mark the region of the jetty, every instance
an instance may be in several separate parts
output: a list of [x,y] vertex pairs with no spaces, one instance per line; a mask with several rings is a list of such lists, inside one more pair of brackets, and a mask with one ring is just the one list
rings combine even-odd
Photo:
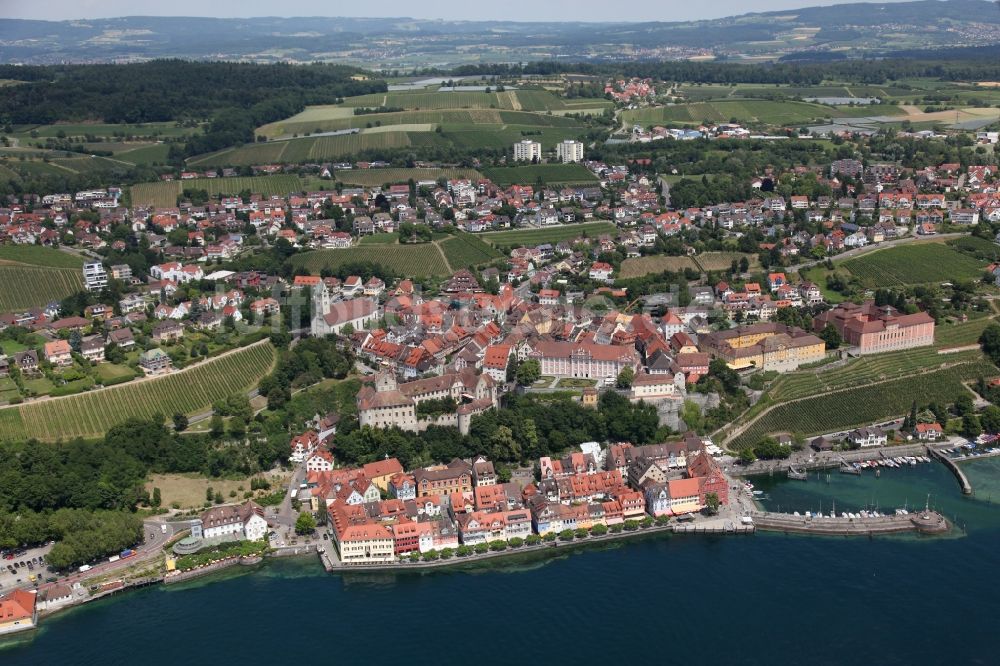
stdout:
[[930,454],[945,464],[952,472],[956,477],[960,484],[962,493],[966,495],[973,495],[973,488],[967,477],[955,461],[937,449],[930,447],[929,450]]
[[757,530],[832,536],[877,536],[912,532],[931,535],[947,533],[952,527],[942,515],[934,511],[925,510],[919,512],[882,516],[862,516],[855,514],[851,516],[837,517],[810,515],[797,515],[785,513],[757,513],[753,515],[753,522]]

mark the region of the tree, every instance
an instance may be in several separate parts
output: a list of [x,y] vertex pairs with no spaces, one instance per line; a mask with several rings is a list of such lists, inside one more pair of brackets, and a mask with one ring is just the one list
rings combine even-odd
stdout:
[[508,383],[515,381],[518,367],[516,355],[511,354],[508,359],[505,372],[505,378]]
[[298,517],[295,524],[295,532],[300,535],[312,534],[316,528],[316,523],[312,514],[308,512],[302,512]]
[[738,459],[741,464],[747,465],[751,464],[756,461],[756,456],[753,450],[749,448],[743,448],[739,454]]
[[961,417],[974,412],[974,404],[971,395],[967,392],[963,391],[956,399],[954,403],[955,413]]
[[983,433],[979,418],[975,414],[970,412],[965,414],[962,419],[962,425],[961,434],[968,439],[973,440]]
[[629,366],[627,366],[621,370],[616,379],[616,386],[620,389],[630,389],[635,375],[633,368]]
[[991,360],[995,364],[1000,365],[1000,324],[993,323],[986,327],[981,334],[979,341],[983,351]]
[[1000,433],[1000,408],[994,405],[990,405],[984,410],[980,416],[980,423],[984,431],[993,434]]
[[156,507],[160,507],[162,499],[161,496],[161,491],[159,487],[154,487],[151,502],[151,506]]
[[720,506],[720,500],[718,494],[714,492],[708,492],[705,497],[706,510],[710,515],[714,515],[718,514]]
[[175,413],[173,416],[173,426],[176,431],[180,432],[186,430],[189,424],[188,418],[185,414],[181,413]]
[[832,325],[828,324],[820,333],[819,336],[826,344],[827,349],[837,349],[843,342],[841,334]]
[[519,365],[516,371],[516,375],[517,383],[522,386],[530,386],[539,380],[541,376],[541,370],[539,362],[535,359],[527,359]]
[[218,414],[214,414],[211,418],[210,434],[214,438],[221,437],[225,430],[222,416]]

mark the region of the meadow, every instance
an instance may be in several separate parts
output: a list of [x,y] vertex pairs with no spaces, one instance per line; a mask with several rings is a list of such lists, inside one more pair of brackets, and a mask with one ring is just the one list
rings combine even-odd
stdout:
[[141,183],[132,186],[130,190],[132,204],[139,206],[172,207],[177,206],[177,197],[181,196],[184,190],[205,190],[211,196],[225,195],[234,196],[246,191],[269,197],[274,195],[283,196],[303,190],[303,181],[296,175],[269,175],[265,176],[218,178],[201,178],[163,182]]
[[84,261],[79,255],[47,247],[34,245],[0,245],[0,265],[9,262],[54,268],[71,268],[80,270]]
[[687,269],[697,270],[697,266],[691,258],[682,256],[649,255],[651,256],[635,257],[627,259],[622,263],[621,270],[618,276],[624,279],[640,277],[649,274],[657,274],[666,271],[678,272]]
[[363,169],[339,170],[335,172],[336,180],[347,185],[366,187],[376,187],[388,184],[396,184],[407,183],[410,179],[415,182],[430,181],[436,181],[442,178],[451,179],[463,179],[478,180],[482,178],[482,174],[474,169],[450,169],[416,168],[412,169],[402,168],[382,168],[378,169]]
[[715,252],[704,252],[693,257],[694,260],[703,271],[716,271],[729,270],[733,260],[739,261],[744,258],[748,260],[750,269],[753,270],[759,267],[758,255],[736,252],[727,252],[717,251]]
[[102,436],[109,428],[131,417],[148,418],[158,414],[168,419],[175,413],[191,414],[209,408],[214,401],[251,388],[271,369],[274,361],[274,349],[267,341],[254,344],[218,358],[205,361],[187,369],[162,376],[63,398],[44,400],[0,409],[0,440],[17,441],[32,437],[44,441],[66,440],[77,437],[89,438]]

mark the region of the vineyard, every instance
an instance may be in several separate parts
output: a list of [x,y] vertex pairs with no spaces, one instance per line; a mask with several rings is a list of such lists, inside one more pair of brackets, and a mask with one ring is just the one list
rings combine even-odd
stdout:
[[157,413],[168,418],[175,413],[190,414],[210,407],[214,401],[251,388],[270,370],[274,360],[274,349],[266,342],[261,342],[181,371],[159,377],[63,398],[40,401],[19,406],[0,409],[0,440],[15,441],[31,437],[46,441],[79,437],[91,438],[101,436],[111,427],[131,417],[149,418]]
[[71,268],[79,271],[84,261],[79,255],[47,247],[34,245],[0,245],[0,265],[9,262],[55,268]]
[[421,169],[391,168],[361,170],[357,169],[336,171],[336,180],[351,186],[374,187],[390,184],[406,183],[411,179],[416,182],[427,181],[436,181],[441,178],[456,179],[468,179],[479,180],[483,175],[473,169],[439,169],[427,168]]
[[543,243],[555,243],[576,238],[581,236],[594,237],[604,234],[610,234],[615,232],[616,228],[613,224],[605,222],[595,222],[580,224],[567,224],[535,229],[519,229],[507,231],[490,232],[482,235],[484,239],[496,246],[511,247],[523,246],[528,247]]
[[583,166],[576,164],[539,164],[534,165],[511,167],[492,167],[483,170],[484,175],[498,185],[503,186],[520,183],[527,184],[534,184],[540,181],[547,184],[597,184],[598,180],[596,176]]
[[345,249],[317,250],[304,253],[295,256],[290,260],[295,268],[306,268],[311,274],[318,275],[325,267],[335,271],[341,266],[355,262],[370,262],[381,265],[398,275],[410,277],[419,277],[449,274],[443,255],[434,243],[408,246],[376,245],[361,245]]
[[5,264],[0,261],[0,312],[8,312],[26,308],[44,306],[52,301],[58,301],[82,289],[83,285],[81,269],[76,268],[52,268],[15,264]]
[[832,432],[877,422],[906,413],[915,399],[919,405],[935,402],[948,405],[966,390],[962,383],[982,376],[989,377],[997,374],[997,368],[984,359],[925,374],[897,379],[877,384],[867,384],[841,393],[822,395],[780,405],[765,414],[740,435],[727,445],[736,450],[756,445],[763,438],[771,433],[790,432],[811,435]]
[[938,243],[917,243],[877,251],[845,261],[842,265],[865,285],[872,288],[943,282],[976,278],[982,275],[987,262],[978,260],[951,247]]
[[767,393],[772,400],[785,401],[895,378],[909,376],[921,371],[938,368],[945,364],[952,365],[959,362],[973,362],[983,357],[978,350],[944,355],[938,353],[935,346],[883,354],[855,359],[844,365],[820,371],[814,369],[784,374],[777,378]]
[[132,186],[131,193],[133,205],[142,206],[169,207],[176,206],[176,199],[186,190],[204,190],[211,196],[235,196],[245,191],[262,194],[264,197],[283,196],[302,191],[302,181],[295,175],[273,175],[266,176],[219,178],[201,178],[178,181],[145,183]]
[[441,247],[449,264],[453,270],[470,267],[488,262],[500,256],[499,252],[489,244],[474,236],[466,234],[458,234],[440,242]]
[[989,324],[994,323],[993,319],[988,316],[962,323],[949,325],[938,325],[935,330],[935,341],[938,347],[942,348],[969,345],[977,343],[981,334]]

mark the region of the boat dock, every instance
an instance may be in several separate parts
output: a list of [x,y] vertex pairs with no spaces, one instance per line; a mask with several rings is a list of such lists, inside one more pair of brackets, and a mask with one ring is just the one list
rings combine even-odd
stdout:
[[854,514],[837,517],[780,513],[757,513],[753,515],[753,523],[758,530],[779,532],[834,536],[874,536],[913,532],[924,534],[944,534],[952,527],[942,515],[934,511],[925,510],[919,512],[882,516],[863,516]]
[[973,495],[973,489],[971,484],[965,474],[955,461],[940,451],[931,447],[929,450],[930,454],[942,462],[949,468],[959,481],[963,495]]

